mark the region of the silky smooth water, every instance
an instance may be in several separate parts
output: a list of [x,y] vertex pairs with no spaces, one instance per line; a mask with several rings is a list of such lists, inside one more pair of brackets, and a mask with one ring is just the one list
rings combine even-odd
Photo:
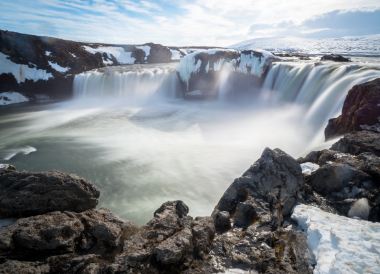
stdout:
[[100,205],[111,209],[121,216],[143,224],[152,216],[152,212],[167,200],[182,199],[189,207],[193,216],[210,214],[213,207],[234,178],[238,177],[258,158],[265,147],[280,148],[297,158],[313,148],[324,145],[322,132],[328,117],[319,119],[320,113],[338,115],[345,94],[354,83],[380,76],[377,69],[357,69],[353,78],[349,77],[351,70],[328,66],[326,74],[324,69],[308,65],[275,64],[265,80],[260,98],[244,104],[232,103],[224,101],[185,101],[175,96],[177,87],[174,69],[145,67],[134,70],[117,68],[106,71],[93,71],[77,76],[75,80],[75,96],[73,100],[57,104],[8,108],[0,110],[0,162],[15,164],[17,168],[38,171],[55,169],[76,173],[94,182],[101,191]]

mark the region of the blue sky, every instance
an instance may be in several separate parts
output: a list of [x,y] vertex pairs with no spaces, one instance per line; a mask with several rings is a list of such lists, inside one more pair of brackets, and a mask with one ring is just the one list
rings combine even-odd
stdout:
[[57,37],[81,41],[112,43],[138,44],[148,42],[154,42],[169,45],[204,45],[225,46],[256,37],[275,37],[292,36],[314,38],[380,34],[380,0],[374,0],[259,0],[196,0],[192,1],[176,0],[19,0],[0,0],[0,28],[19,32]]

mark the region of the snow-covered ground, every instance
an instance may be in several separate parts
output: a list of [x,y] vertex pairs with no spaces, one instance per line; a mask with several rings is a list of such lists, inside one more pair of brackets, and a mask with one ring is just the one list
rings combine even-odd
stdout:
[[137,46],[136,48],[143,50],[145,54],[145,58],[143,59],[147,60],[147,58],[150,54],[151,47],[149,46]]
[[23,82],[26,80],[31,80],[35,81],[42,80],[47,80],[52,77],[53,77],[51,73],[49,73],[45,70],[35,68],[31,68],[26,65],[21,64],[17,64],[8,59],[8,56],[0,52],[0,74],[4,74],[2,73],[9,74],[7,73],[13,74],[18,84],[19,83]]
[[126,50],[122,47],[110,46],[102,46],[95,48],[87,46],[83,46],[84,49],[88,52],[92,54],[94,54],[98,52],[102,54],[106,53],[109,60],[105,60],[103,57],[103,60],[104,64],[108,65],[112,65],[113,64],[112,60],[112,56],[117,60],[119,64],[134,64],[136,59],[132,56],[132,52],[124,51]]
[[71,69],[68,67],[63,67],[56,63],[49,61],[48,60],[49,65],[55,70],[59,72],[64,73],[68,71],[69,70]]
[[292,217],[307,234],[308,245],[312,252],[316,261],[316,265],[314,271],[315,274],[332,274],[363,273],[370,274],[380,273],[380,223],[374,223],[366,221],[344,217],[325,212],[318,208],[306,205],[299,205],[295,207]]
[[17,92],[10,91],[8,92],[0,92],[0,106],[3,105],[15,104],[29,101],[29,99],[21,94]]
[[371,35],[369,36],[343,37],[341,38],[313,39],[294,37],[264,38],[251,39],[231,46],[232,47],[240,50],[245,49],[252,49],[259,48],[274,52],[292,52],[314,54],[319,54],[332,53],[350,55],[371,55],[380,56],[380,35]]

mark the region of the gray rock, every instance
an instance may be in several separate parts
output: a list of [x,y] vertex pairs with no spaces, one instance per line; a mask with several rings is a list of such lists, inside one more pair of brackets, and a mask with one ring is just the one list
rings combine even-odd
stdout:
[[345,153],[349,153],[355,155],[362,154],[360,153],[368,152],[372,153],[377,156],[380,156],[380,133],[369,131],[360,131],[347,134],[332,146],[331,149]]
[[60,172],[50,172],[34,173],[13,171],[11,172],[0,173],[0,216],[5,217],[25,217],[55,211],[70,211],[79,212],[94,208],[97,204],[99,195],[99,191],[93,185],[82,178],[74,175],[70,175]]
[[[279,222],[281,222],[282,217],[290,214],[296,202],[304,182],[304,181],[299,163],[286,153],[278,149],[272,150],[266,147],[260,159],[255,162],[241,177],[235,180],[225,192],[215,208],[214,213],[217,211],[226,211],[233,215],[240,203],[239,209],[243,211],[248,207],[243,203],[250,197],[252,197],[257,206],[254,210],[263,212],[271,212],[271,215],[276,215]],[[258,213],[258,219],[263,217]]]
[[193,223],[192,224],[192,231],[194,250],[195,256],[198,258],[204,258],[209,251],[211,245],[214,238],[215,232],[215,228],[213,219],[210,217],[196,217]]
[[326,195],[330,194],[332,192],[337,192],[341,191],[351,183],[352,184],[358,183],[369,179],[369,176],[365,173],[347,164],[331,163],[332,164],[327,164],[321,167],[313,173],[310,177],[310,184],[314,190],[321,194]]
[[98,254],[104,257],[114,256],[114,252],[121,249],[123,241],[124,230],[129,228],[134,225],[129,222],[125,222],[120,219],[107,210],[101,209],[97,210],[91,210],[80,213],[64,212],[52,212],[41,215],[18,219],[15,223],[6,227],[0,228],[0,254],[12,254],[13,257],[23,257],[29,255],[38,257],[43,256],[47,257],[59,254],[72,254],[76,252]]

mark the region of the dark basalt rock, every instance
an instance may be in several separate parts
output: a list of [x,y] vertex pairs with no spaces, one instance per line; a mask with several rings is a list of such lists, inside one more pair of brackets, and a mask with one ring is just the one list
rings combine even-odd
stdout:
[[326,54],[328,55],[324,55],[321,57],[321,61],[326,61],[343,62],[351,62],[351,60],[342,56],[343,55],[333,54]]
[[367,131],[358,131],[360,132],[355,132],[347,134],[332,146],[331,149],[341,152],[356,155],[366,152],[371,153],[377,156],[380,156],[380,134],[375,132]]
[[98,204],[99,191],[90,183],[80,177],[59,172],[47,172],[37,173],[23,172],[4,170],[0,170],[0,216],[5,217],[13,217],[30,216],[55,211],[69,211],[80,212],[85,210],[94,208]]
[[[227,211],[233,216],[239,207],[237,223],[245,226],[254,220],[256,215],[260,216],[261,211],[265,211],[270,207],[270,212],[273,216],[277,216],[280,223],[282,218],[290,214],[297,200],[300,191],[304,183],[300,165],[290,156],[278,149],[272,150],[266,148],[260,159],[244,173],[242,177],[236,179],[223,195],[215,209],[214,214],[218,211]],[[248,211],[251,213],[247,215],[241,214]],[[249,219],[241,220],[245,215]],[[252,197],[253,201],[249,201]]]
[[355,131],[359,131],[365,129],[375,131],[379,128],[380,118],[380,78],[379,78],[372,81],[354,86],[349,92],[346,98],[343,106],[342,113],[338,118],[330,119],[325,131],[325,137],[328,139],[341,135]]
[[0,256],[5,255],[14,258],[25,259],[29,260],[33,258],[38,259],[55,255],[64,254],[85,253],[98,254],[105,258],[114,257],[114,253],[121,250],[125,236],[124,231],[136,227],[132,223],[123,221],[114,215],[109,211],[104,209],[91,210],[80,213],[67,212],[52,212],[41,215],[18,219],[15,223],[0,229]]

